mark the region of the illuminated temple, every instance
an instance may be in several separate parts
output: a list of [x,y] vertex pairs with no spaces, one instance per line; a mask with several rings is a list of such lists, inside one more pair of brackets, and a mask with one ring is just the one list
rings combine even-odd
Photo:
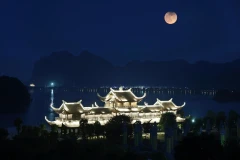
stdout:
[[182,108],[185,104],[178,106],[173,103],[171,99],[167,101],[162,101],[158,99],[153,105],[149,105],[145,102],[144,105],[138,105],[138,103],[144,99],[146,95],[146,92],[142,97],[138,97],[130,90],[132,89],[124,90],[121,86],[118,91],[111,88],[109,93],[104,97],[97,94],[101,101],[105,103],[103,107],[98,106],[96,102],[90,107],[84,107],[81,100],[77,102],[71,102],[71,103],[63,101],[60,107],[56,108],[51,105],[51,107],[59,116],[53,121],[48,120],[45,115],[45,120],[51,125],[56,125],[60,128],[63,124],[67,127],[79,127],[81,118],[88,119],[88,123],[94,123],[98,121],[103,125],[112,117],[116,115],[126,115],[132,117],[132,123],[135,123],[136,121],[140,121],[143,123],[148,122],[152,123],[155,122],[159,122],[162,114],[167,112],[171,112],[175,114],[177,118],[176,119],[177,122],[183,122],[185,118],[181,118],[178,114],[177,116],[177,111]]

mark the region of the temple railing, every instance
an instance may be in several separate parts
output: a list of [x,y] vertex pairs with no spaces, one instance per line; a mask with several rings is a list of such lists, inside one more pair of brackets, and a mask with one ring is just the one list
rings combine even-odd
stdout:
[[[142,119],[140,118],[145,119],[149,119],[160,118],[160,115],[159,117],[157,116],[129,116],[133,119]],[[88,117],[87,119],[90,121],[105,121],[110,119],[112,117],[107,118],[109,117],[104,118],[96,117]]]
[[[133,115],[135,116],[130,115],[131,118],[134,119],[149,119],[160,118],[160,116],[156,115],[145,115],[139,116]],[[110,116],[108,117],[85,117],[90,121],[104,121],[108,120],[107,121],[111,118],[113,117]],[[62,118],[58,117],[55,117],[55,121],[56,120],[62,121]],[[68,121],[71,119],[63,119],[63,121]]]
[[90,121],[106,121],[107,119],[107,121],[111,118],[102,118],[93,117],[89,118],[86,118]]
[[131,117],[134,118],[140,118],[141,119],[142,118],[147,119],[160,118],[160,116],[137,116],[135,117]]

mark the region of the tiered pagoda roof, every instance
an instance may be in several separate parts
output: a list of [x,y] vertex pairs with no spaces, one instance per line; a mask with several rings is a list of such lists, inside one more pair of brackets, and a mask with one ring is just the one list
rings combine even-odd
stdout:
[[123,90],[122,86],[121,88],[120,86],[119,90],[115,90],[111,88],[110,87],[110,92],[104,97],[103,97],[98,94],[97,94],[101,101],[104,102],[111,101],[115,101],[115,100],[119,102],[140,102],[144,97],[145,99],[146,93],[141,97],[137,97],[131,90],[131,88],[127,90]]
[[56,108],[51,105],[50,106],[55,112],[59,114],[64,112],[66,114],[77,114],[81,113],[90,114],[108,114],[114,112],[114,113],[118,111],[117,110],[113,108],[107,107],[99,107],[95,101],[95,107],[93,104],[92,107],[84,107],[81,102],[83,101],[81,100],[77,102],[72,102],[70,103],[63,100],[62,99],[62,103],[60,107],[58,108]]
[[62,113],[64,111],[69,114],[76,113],[82,113],[83,111],[88,110],[91,108],[89,107],[83,107],[83,106],[81,102],[83,101],[81,100],[77,102],[73,102],[69,103],[63,100],[62,99],[62,103],[60,107],[58,108],[56,108],[51,105],[49,106],[57,113]]
[[144,106],[140,106],[145,108],[146,108],[146,107],[153,111],[155,110],[156,111],[160,111],[158,110],[165,111],[178,110],[185,106],[186,103],[184,101],[184,104],[180,106],[178,106],[174,103],[172,101],[172,97],[170,100],[166,101],[162,101],[157,98],[157,101],[152,105],[148,105],[146,102],[144,103],[145,107]]
[[179,106],[175,105],[172,101],[172,97],[170,100],[166,101],[162,101],[158,99],[157,100],[153,105],[148,105],[145,101],[144,105],[139,105],[138,107],[130,108],[124,108],[116,107],[118,108],[106,107],[99,107],[95,101],[95,104],[91,106],[93,107],[84,107],[81,102],[83,101],[81,100],[77,102],[72,102],[70,103],[63,100],[61,106],[58,108],[56,108],[51,105],[50,107],[58,114],[62,113],[67,114],[77,114],[81,113],[90,114],[107,114],[121,112],[146,112],[144,113],[150,112],[169,111],[173,111],[178,110],[185,106],[185,101],[183,105]]

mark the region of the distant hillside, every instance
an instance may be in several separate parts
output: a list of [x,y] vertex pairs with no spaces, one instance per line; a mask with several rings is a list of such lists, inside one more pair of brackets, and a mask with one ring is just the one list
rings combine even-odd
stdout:
[[60,85],[73,86],[73,85],[80,86],[91,86],[114,85],[149,85],[172,86],[179,86],[183,87],[185,86],[199,88],[236,88],[240,88],[240,59],[227,63],[213,63],[202,61],[192,64],[191,64],[184,60],[164,61],[146,61],[142,62],[138,61],[133,61],[122,67],[116,67],[111,63],[100,57],[85,51],[79,55],[75,56],[68,52],[53,52],[50,56],[42,58],[35,63],[31,81],[40,86],[47,85],[52,81],[53,81]]
[[19,79],[12,77],[4,76],[0,76],[0,102],[1,100],[0,109],[0,114],[13,113],[22,113],[27,110],[30,105],[32,100],[27,88]]

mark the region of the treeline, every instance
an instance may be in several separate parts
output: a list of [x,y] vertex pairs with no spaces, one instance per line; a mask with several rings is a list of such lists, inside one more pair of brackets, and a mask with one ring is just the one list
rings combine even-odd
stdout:
[[[237,128],[237,124],[239,120],[240,116],[236,111],[230,110],[227,115],[226,113],[222,111],[218,112],[217,113],[211,110],[209,110],[205,116],[201,118],[199,118],[189,117],[188,120],[190,121],[194,119],[194,123],[192,122],[190,122],[194,130],[199,130],[202,126],[202,129],[206,129],[206,125],[208,121],[209,121],[211,128],[214,129],[219,130],[221,126],[220,126],[222,122],[229,130],[235,130],[235,132]],[[234,134],[236,135],[236,131]]]
[[73,128],[68,128],[62,127],[58,128],[56,125],[52,125],[48,131],[47,127],[43,124],[36,126],[25,126],[20,118],[18,118],[13,122],[16,128],[17,134],[11,138],[8,133],[7,129],[0,129],[0,134],[1,142],[0,149],[1,155],[9,159],[56,159],[75,159],[81,157],[81,159],[116,159],[120,160],[125,159],[145,159],[149,158],[154,159],[164,159],[164,156],[162,152],[152,153],[136,153],[130,150],[125,150],[122,146],[122,122],[126,123],[128,127],[128,138],[131,144],[133,133],[130,117],[126,116],[115,116],[104,126],[100,125],[99,121],[94,124],[88,124],[88,120],[84,119],[80,120],[81,127],[75,129],[73,133]]
[[[134,124],[131,124],[131,118],[127,116],[122,115],[120,116],[116,116],[109,120],[106,125],[102,126],[98,121],[93,124],[88,124],[88,122],[85,118],[80,121],[80,127],[75,129],[63,127],[51,126],[50,130],[47,130],[46,126],[42,124],[38,126],[25,126],[20,118],[16,119],[14,123],[17,133],[13,138],[9,138],[7,130],[3,129],[0,129],[0,134],[1,142],[0,149],[1,155],[9,159],[51,159],[75,159],[79,158],[84,159],[115,159],[119,160],[126,159],[162,159],[166,159],[166,155],[165,151],[166,141],[158,141],[158,152],[151,152],[150,148],[145,147],[141,152],[137,152],[131,149],[131,147],[126,150],[123,146],[123,131],[122,129],[123,123],[127,125],[128,143],[129,146],[134,146]],[[237,127],[236,122],[240,116],[232,110],[227,117],[223,112],[215,113],[213,111],[209,111],[205,117],[201,119],[195,119],[195,121],[191,121],[194,117],[187,117],[186,121],[182,124],[176,123],[176,117],[174,114],[170,113],[163,114],[159,125],[159,131],[164,131],[168,127],[178,126],[177,134],[181,137],[178,142],[174,142],[174,150],[173,154],[176,160],[189,160],[216,159],[220,160],[225,159],[232,160],[239,159],[240,157],[238,153],[240,149],[239,137],[235,135],[226,137],[225,145],[220,144],[220,135],[218,125],[220,122],[224,122],[229,128],[233,128]],[[206,129],[206,122],[210,122],[212,126],[212,130],[209,134],[204,131],[200,133],[198,132],[198,128]],[[152,124],[148,123],[142,124],[143,132],[147,134],[150,132]],[[188,135],[185,136],[182,134],[186,125],[190,125],[190,129]],[[150,140],[143,137],[143,144],[147,147],[150,143]]]

